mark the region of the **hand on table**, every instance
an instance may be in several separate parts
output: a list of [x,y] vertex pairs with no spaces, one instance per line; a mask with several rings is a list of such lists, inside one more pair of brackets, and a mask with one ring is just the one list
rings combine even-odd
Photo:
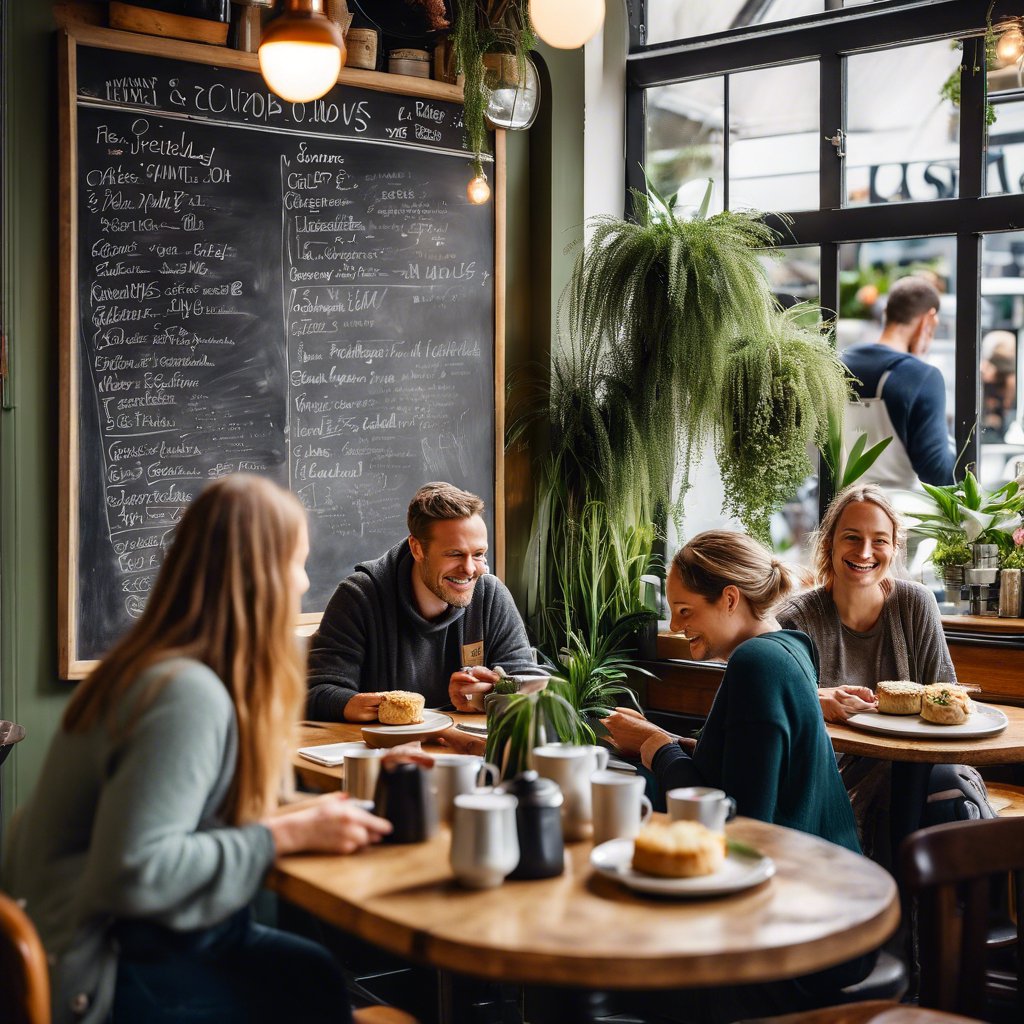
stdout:
[[382,766],[389,769],[399,764],[411,763],[432,769],[434,762],[433,756],[423,751],[419,741],[415,741],[398,745],[389,749],[382,757]]
[[660,734],[666,743],[672,742],[672,737],[633,709],[618,706],[602,723],[608,731],[614,744],[622,754],[630,756],[639,756],[640,749],[649,738]]
[[501,678],[497,672],[483,666],[473,666],[460,669],[452,674],[449,685],[449,699],[457,711],[465,712],[478,710],[468,701],[468,695],[476,693],[483,694],[490,692],[497,681]]
[[347,794],[334,792],[306,801],[296,807],[286,807],[261,821],[271,831],[277,856],[305,852],[336,854],[349,854],[377,842],[392,830],[391,823],[364,810],[348,799]]
[[381,697],[380,693],[358,693],[349,700],[345,706],[344,712],[345,720],[351,722],[370,722],[378,720],[378,713]]
[[456,728],[449,728],[436,737],[437,742],[457,753],[485,756],[486,740],[482,737],[472,735]]
[[855,713],[876,711],[877,705],[877,697],[868,687],[845,686],[819,688],[818,695],[824,717],[826,722],[841,723]]

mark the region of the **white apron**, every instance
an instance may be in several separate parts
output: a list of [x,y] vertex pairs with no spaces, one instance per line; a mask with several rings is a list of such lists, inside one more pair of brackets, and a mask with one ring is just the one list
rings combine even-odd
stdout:
[[846,407],[842,453],[844,465],[850,449],[861,434],[867,434],[865,450],[891,436],[891,442],[858,482],[877,484],[885,489],[923,490],[903,442],[896,432],[883,398],[883,390],[891,371],[885,371],[880,378],[874,397],[853,397]]

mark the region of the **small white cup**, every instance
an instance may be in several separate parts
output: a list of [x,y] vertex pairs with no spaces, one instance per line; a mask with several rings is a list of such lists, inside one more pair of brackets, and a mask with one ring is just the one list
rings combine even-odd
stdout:
[[495,765],[484,762],[482,757],[468,754],[451,753],[435,755],[430,777],[437,798],[440,820],[449,824],[452,819],[455,796],[473,792],[478,786],[482,774],[485,778],[487,784],[492,786],[498,781],[499,771]]
[[554,743],[535,748],[532,755],[534,767],[542,777],[554,780],[561,788],[564,798],[562,809],[564,839],[571,841],[587,839],[592,836],[592,808],[590,779],[596,770],[607,768],[609,752],[606,748],[594,745],[575,745],[564,743]]
[[591,776],[593,823],[593,841],[595,845],[617,838],[634,838],[652,813],[652,804],[644,793],[645,781],[642,776],[609,770],[599,770]]
[[459,883],[469,888],[481,889],[497,887],[518,864],[520,855],[516,818],[517,798],[507,794],[488,792],[455,796],[450,861],[454,873]]
[[369,748],[357,749],[345,752],[344,761],[343,790],[353,798],[359,800],[374,800],[376,786],[384,753],[382,749]]
[[723,790],[705,787],[685,787],[670,790],[666,797],[668,812],[672,820],[691,820],[700,822],[713,832],[722,833],[726,823],[736,816],[736,801],[725,794]]

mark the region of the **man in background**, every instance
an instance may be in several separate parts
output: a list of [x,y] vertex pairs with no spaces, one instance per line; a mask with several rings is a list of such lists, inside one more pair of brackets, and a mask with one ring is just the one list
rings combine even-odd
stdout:
[[881,336],[875,343],[853,345],[840,355],[855,380],[856,399],[847,406],[845,429],[847,444],[852,445],[859,434],[866,433],[868,447],[890,436],[894,438],[862,479],[888,488],[920,489],[920,482],[936,485],[952,484],[955,467],[955,449],[947,430],[945,384],[940,371],[924,361],[934,339],[940,305],[939,291],[924,277],[910,276],[898,280],[889,291]]
[[499,665],[510,675],[533,667],[533,657],[526,631],[509,591],[489,570],[487,562],[488,540],[483,500],[446,482],[433,482],[418,489],[409,506],[407,520],[409,535],[380,557],[362,564],[338,586],[310,643],[307,714],[311,719],[357,722],[376,721],[381,691],[398,689],[422,693],[429,708],[452,702],[458,710],[469,710],[468,694],[489,691],[499,676],[492,670]]

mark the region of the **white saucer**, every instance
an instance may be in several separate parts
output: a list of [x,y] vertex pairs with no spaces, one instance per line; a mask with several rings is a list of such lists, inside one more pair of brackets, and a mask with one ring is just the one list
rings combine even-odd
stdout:
[[775,872],[775,863],[766,856],[752,857],[729,850],[721,868],[712,875],[683,878],[664,878],[635,871],[632,866],[634,844],[632,839],[614,839],[594,847],[591,856],[591,864],[598,873],[621,882],[629,888],[644,893],[682,898],[696,898],[729,894],[755,886],[772,877]]
[[421,740],[437,734],[453,726],[453,719],[449,714],[424,709],[422,722],[405,725],[389,725],[377,723],[361,727],[361,732],[367,746],[377,748],[392,747],[403,743]]
[[345,753],[352,749],[366,749],[366,744],[361,741],[347,741],[299,748],[297,752],[301,757],[315,763],[326,766],[338,766],[343,763]]
[[957,740],[989,737],[1000,733],[1007,728],[1008,720],[1005,714],[996,707],[973,701],[974,710],[963,724],[955,725],[943,725],[929,722],[917,715],[892,715],[875,712],[866,712],[854,714],[843,723],[865,731],[881,734],[916,739],[942,739]]

